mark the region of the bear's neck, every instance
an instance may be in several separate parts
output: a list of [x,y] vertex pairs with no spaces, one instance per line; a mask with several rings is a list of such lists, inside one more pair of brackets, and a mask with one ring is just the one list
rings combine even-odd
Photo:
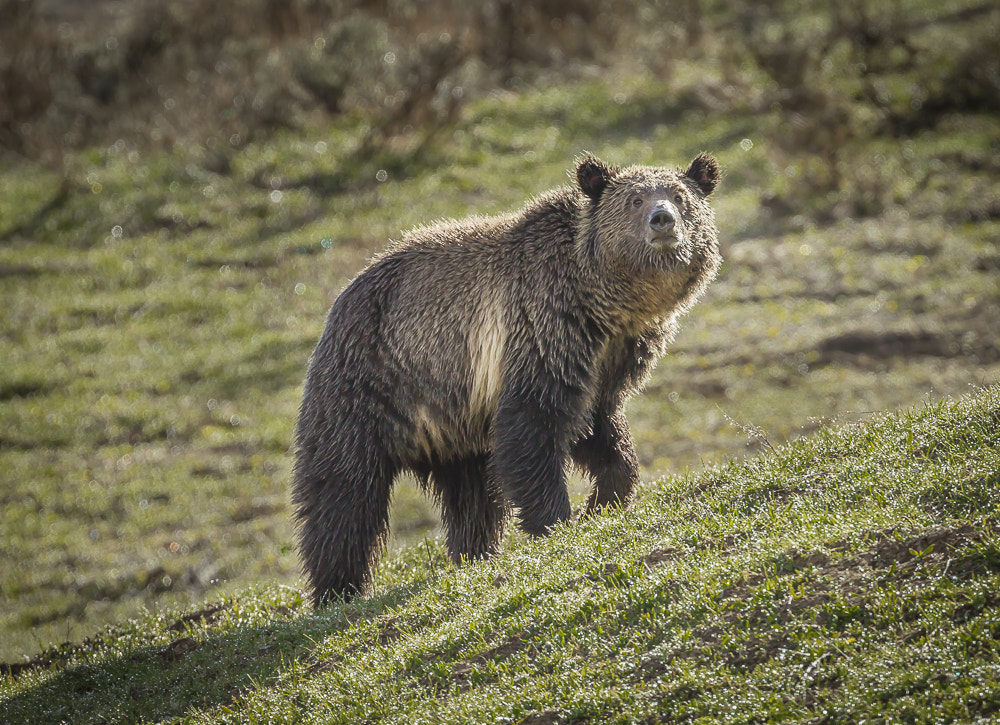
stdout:
[[639,270],[611,262],[602,251],[596,234],[585,234],[577,238],[575,256],[582,289],[581,303],[588,311],[588,315],[609,336],[640,334],[652,327],[660,327],[667,320],[677,315],[685,306],[685,299],[690,296],[690,288],[696,285],[694,270],[678,268],[678,275],[668,275],[654,268]]

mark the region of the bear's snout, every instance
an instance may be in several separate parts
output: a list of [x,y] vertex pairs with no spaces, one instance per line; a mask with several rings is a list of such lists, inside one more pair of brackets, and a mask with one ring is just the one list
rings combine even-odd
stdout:
[[671,209],[661,208],[654,211],[651,215],[649,221],[649,225],[655,233],[665,233],[673,230],[676,223],[676,217]]
[[662,200],[655,203],[648,218],[647,241],[654,244],[666,244],[673,248],[681,241],[681,231],[678,221],[678,213],[676,209],[669,201]]

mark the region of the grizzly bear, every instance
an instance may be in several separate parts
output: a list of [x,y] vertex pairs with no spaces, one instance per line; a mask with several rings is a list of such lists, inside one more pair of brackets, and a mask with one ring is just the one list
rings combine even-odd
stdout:
[[676,331],[678,317],[692,306],[715,275],[721,261],[713,212],[708,201],[721,176],[715,158],[700,154],[687,170],[642,166],[620,168],[588,155],[576,163],[575,184],[546,192],[515,213],[439,223],[411,230],[368,265],[336,298],[309,366],[296,432],[297,447],[292,494],[301,554],[315,603],[365,593],[387,536],[391,488],[398,474],[410,470],[440,503],[449,553],[454,562],[495,554],[512,509],[526,533],[543,535],[572,514],[564,477],[571,462],[588,474],[593,485],[585,511],[630,504],[638,482],[638,464],[623,405],[644,383]]

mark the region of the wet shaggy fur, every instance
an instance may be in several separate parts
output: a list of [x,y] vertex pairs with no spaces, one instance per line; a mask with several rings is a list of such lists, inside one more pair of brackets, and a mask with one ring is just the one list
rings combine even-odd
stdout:
[[308,370],[297,428],[297,449],[292,496],[302,557],[316,604],[365,592],[388,533],[389,496],[397,474],[411,470],[440,502],[450,555],[456,562],[494,554],[513,510],[524,530],[538,536],[571,516],[564,472],[574,463],[593,479],[587,511],[631,503],[638,481],[638,464],[623,407],[628,397],[640,389],[676,331],[677,319],[701,295],[720,264],[714,215],[708,200],[720,177],[715,159],[702,154],[685,170],[638,166],[619,168],[589,156],[577,162],[574,185],[548,191],[514,214],[444,222],[412,230],[369,264],[336,299]]

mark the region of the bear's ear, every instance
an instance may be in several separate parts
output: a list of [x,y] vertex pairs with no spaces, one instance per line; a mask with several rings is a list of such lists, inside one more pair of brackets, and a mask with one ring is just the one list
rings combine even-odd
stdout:
[[593,156],[586,156],[579,161],[576,167],[576,175],[578,183],[583,193],[593,201],[597,201],[610,181],[618,171],[617,167],[610,166]]
[[709,196],[715,189],[719,181],[721,174],[720,168],[715,158],[707,154],[701,154],[694,160],[689,168],[685,173],[686,176],[694,181],[705,196]]

